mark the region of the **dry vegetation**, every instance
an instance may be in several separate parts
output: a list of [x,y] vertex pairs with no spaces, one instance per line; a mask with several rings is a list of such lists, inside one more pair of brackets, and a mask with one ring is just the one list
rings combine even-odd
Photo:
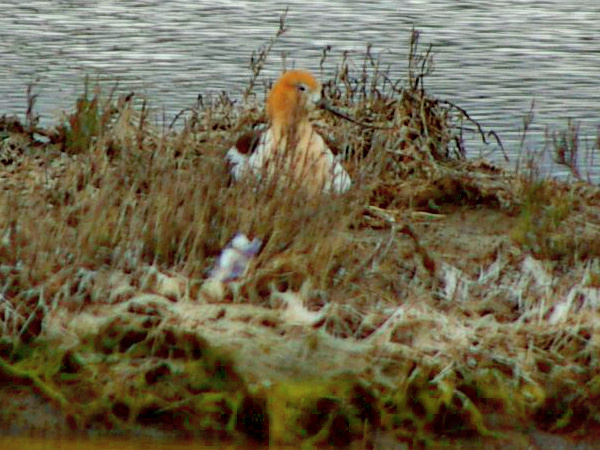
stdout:
[[[484,161],[466,161],[462,135],[467,121],[476,127],[484,141],[498,137],[485,132],[460,108],[427,95],[423,83],[432,68],[432,51],[419,52],[417,32],[411,39],[407,80],[393,80],[369,50],[357,69],[346,54],[333,78],[324,82],[324,92],[333,105],[360,123],[324,114],[316,119],[321,132],[342,156],[356,187],[341,197],[307,197],[301,190],[244,182],[232,185],[223,156],[239,134],[266,119],[256,88],[270,45],[253,57],[254,75],[241,103],[223,96],[181,112],[172,126],[156,127],[149,107],[135,95],[118,97],[88,87],[58,128],[39,129],[32,94],[25,122],[6,115],[0,119],[0,319],[4,378],[30,385],[69,412],[65,427],[80,429],[131,429],[132,425],[155,426],[161,420],[185,428],[174,418],[191,408],[184,394],[157,392],[150,405],[132,395],[128,403],[118,402],[109,377],[75,396],[64,379],[73,381],[86,365],[100,367],[90,353],[119,354],[121,358],[163,358],[167,361],[145,371],[148,386],[179,373],[171,361],[179,350],[192,361],[207,344],[224,350],[246,382],[244,401],[236,406],[235,420],[193,422],[194,429],[233,430],[276,443],[343,444],[359,439],[365,446],[412,445],[498,445],[528,448],[561,433],[586,435],[599,424],[598,312],[600,299],[600,189],[581,180],[570,184],[535,177],[532,171],[516,176]],[[246,276],[219,289],[207,289],[204,279],[222,249],[238,231],[265,242]],[[557,158],[578,174],[576,128],[571,124],[566,132],[553,135]],[[28,354],[41,342],[57,342],[60,352],[32,368]],[[186,387],[200,411],[224,408]],[[268,425],[247,421],[240,410],[267,417]],[[81,408],[81,394],[94,414]]]

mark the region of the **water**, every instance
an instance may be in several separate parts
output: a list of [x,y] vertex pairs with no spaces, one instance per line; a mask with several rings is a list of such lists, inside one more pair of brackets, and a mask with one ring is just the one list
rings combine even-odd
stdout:
[[[147,438],[134,439],[130,438],[62,438],[52,437],[48,438],[42,437],[0,437],[0,448],[15,450],[104,450],[108,449],[117,450],[202,450],[216,449],[229,450],[241,450],[243,447],[213,442],[214,443],[203,443],[196,440],[151,440]],[[252,447],[260,450],[260,447]]]
[[[536,118],[527,147],[541,148],[545,128],[564,128],[569,117],[581,123],[581,136],[591,142],[600,123],[600,3],[595,0],[561,1],[557,0],[480,2],[476,0],[335,1],[319,2],[306,0],[266,1],[253,0],[200,2],[196,0],[101,0],[94,2],[72,0],[4,1],[0,22],[0,113],[24,113],[26,84],[37,79],[38,109],[45,123],[56,123],[61,110],[70,109],[86,74],[105,82],[119,81],[121,88],[149,94],[154,106],[171,118],[180,110],[194,104],[198,94],[241,93],[249,76],[248,61],[252,51],[268,41],[279,26],[279,15],[289,5],[288,31],[276,44],[264,73],[265,77],[274,77],[281,71],[283,51],[288,65],[317,71],[323,46],[331,45],[333,60],[337,60],[345,49],[359,54],[370,41],[398,77],[405,74],[408,39],[413,26],[422,31],[421,42],[435,45],[436,70],[426,86],[433,95],[459,104],[481,123],[499,133],[513,159],[519,151],[520,130],[532,100],[536,103]],[[472,156],[486,150],[476,139],[468,140]]]

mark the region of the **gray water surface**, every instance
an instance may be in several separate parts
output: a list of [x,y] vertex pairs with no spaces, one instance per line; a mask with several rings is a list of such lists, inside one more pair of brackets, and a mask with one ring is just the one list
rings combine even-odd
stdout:
[[[57,123],[60,111],[71,109],[77,93],[81,91],[85,74],[108,84],[119,81],[121,89],[147,93],[154,105],[169,117],[194,104],[198,95],[217,95],[222,89],[235,95],[241,93],[250,75],[248,63],[251,52],[267,42],[278,28],[280,15],[289,5],[288,32],[276,43],[263,77],[274,78],[282,70],[282,52],[286,53],[286,65],[305,68],[317,72],[323,46],[332,45],[331,70],[345,49],[355,53],[357,63],[368,42],[376,53],[383,52],[383,61],[390,64],[396,76],[404,77],[410,32],[413,26],[421,31],[422,44],[434,44],[436,69],[425,85],[431,94],[460,105],[482,124],[499,133],[513,159],[519,151],[520,130],[532,100],[536,103],[536,119],[527,146],[540,148],[546,126],[554,130],[565,127],[568,117],[581,123],[581,136],[591,142],[600,124],[600,4],[597,0],[545,1],[499,0],[491,3],[474,0],[443,0],[367,1],[337,0],[320,2],[308,0],[267,1],[195,0],[49,0],[39,1],[5,0],[0,16],[0,113],[24,113],[26,84],[37,79],[38,109],[45,124]],[[469,139],[470,153],[475,156],[486,150],[477,139]]]

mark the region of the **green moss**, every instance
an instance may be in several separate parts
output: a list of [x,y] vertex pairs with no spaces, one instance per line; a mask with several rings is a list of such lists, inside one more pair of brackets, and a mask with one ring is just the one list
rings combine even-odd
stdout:
[[342,446],[364,438],[366,432],[380,423],[378,400],[374,391],[362,382],[352,377],[344,377],[331,380],[314,380],[303,382],[283,382],[274,387],[269,393],[269,403],[271,442],[280,445],[297,445],[302,442],[305,447],[327,445]]
[[7,383],[11,386],[24,386],[32,388],[37,394],[50,401],[55,402],[62,407],[67,406],[67,401],[58,388],[51,383],[45,380],[35,369],[29,368],[23,368],[19,365],[12,365],[0,358],[0,380],[2,384]]
[[451,376],[439,381],[435,381],[435,371],[426,368],[418,367],[394,389],[382,397],[383,412],[382,421],[383,429],[394,433],[397,438],[414,446],[428,446],[441,437],[460,437],[493,436],[484,423],[483,416],[473,401],[462,391],[466,386],[457,384]]
[[249,389],[237,371],[230,357],[215,349],[194,333],[162,328],[150,330],[144,340],[133,339],[137,345],[147,341],[158,342],[169,347],[164,358],[148,353],[144,357],[136,356],[119,344],[139,322],[135,319],[121,318],[106,326],[105,331],[113,333],[114,351],[107,359],[106,346],[84,343],[67,351],[54,350],[42,342],[31,348],[28,356],[15,363],[0,360],[0,380],[6,385],[21,386],[60,406],[74,428],[82,430],[133,432],[148,428],[179,433],[181,437],[216,432],[233,439],[243,437],[257,442],[311,448],[325,446],[343,447],[354,442],[369,442],[375,429],[390,434],[414,447],[434,447],[444,440],[499,436],[487,428],[482,411],[490,410],[516,418],[526,423],[531,419],[542,429],[556,433],[578,432],[587,429],[600,415],[597,399],[600,395],[598,376],[584,384],[561,383],[550,393],[536,383],[515,378],[515,374],[490,364],[476,371],[445,373],[441,379],[438,370],[415,364],[405,375],[399,374],[397,384],[386,386],[347,375],[326,379],[295,381],[280,380],[270,387]]
[[518,221],[511,234],[513,241],[532,253],[537,257],[544,259],[573,261],[577,256],[577,244],[569,229],[563,225],[573,211],[573,199],[568,195],[555,195],[551,183],[544,181],[536,181],[531,183],[526,187]]

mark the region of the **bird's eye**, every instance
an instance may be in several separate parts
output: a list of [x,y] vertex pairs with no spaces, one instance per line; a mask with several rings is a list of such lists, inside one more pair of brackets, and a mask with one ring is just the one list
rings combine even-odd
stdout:
[[298,87],[299,91],[303,92],[307,90],[306,86],[302,84],[298,85]]

